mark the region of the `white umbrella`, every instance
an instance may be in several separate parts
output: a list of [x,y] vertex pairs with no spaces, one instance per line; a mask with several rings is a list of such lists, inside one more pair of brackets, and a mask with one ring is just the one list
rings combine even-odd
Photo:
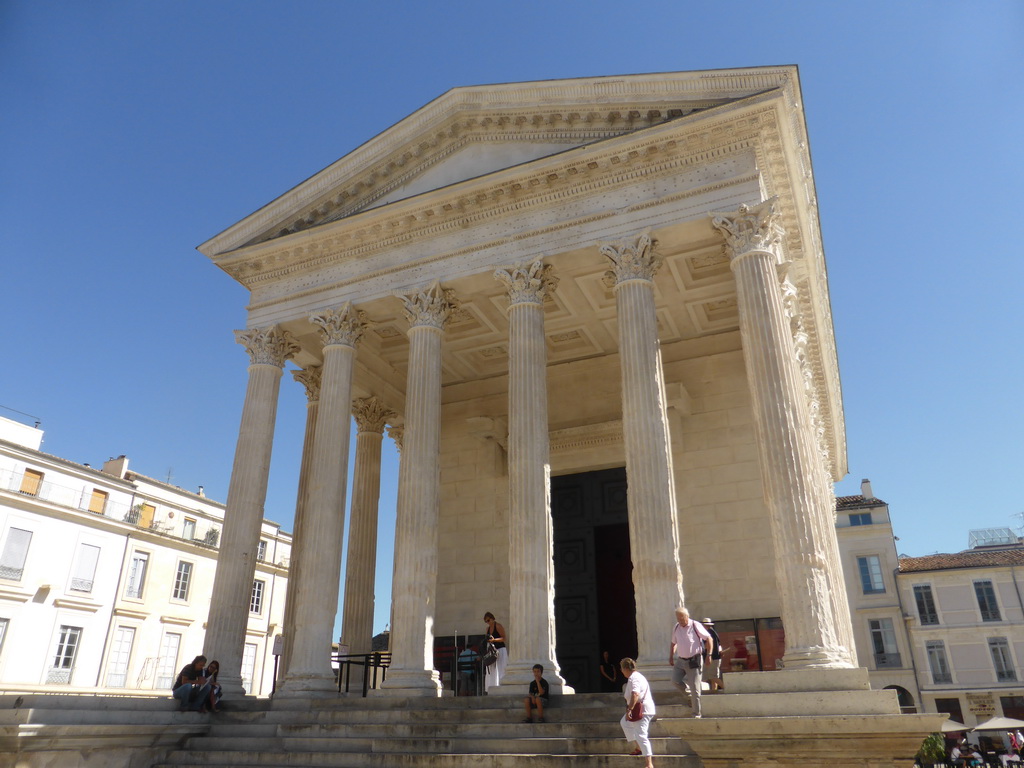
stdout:
[[1024,720],[1015,719],[1003,717],[994,717],[975,726],[972,730],[976,731],[991,730],[1006,731],[1024,728]]
[[948,718],[943,724],[941,728],[941,733],[948,733],[965,731],[970,730],[967,726]]

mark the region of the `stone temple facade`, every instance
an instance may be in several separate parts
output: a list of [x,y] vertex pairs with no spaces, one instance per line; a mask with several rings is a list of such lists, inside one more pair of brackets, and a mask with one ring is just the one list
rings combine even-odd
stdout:
[[441,682],[434,666],[434,639],[482,627],[482,614],[492,610],[510,633],[507,683],[521,692],[538,662],[555,689],[567,692],[608,646],[633,652],[656,690],[669,687],[668,642],[677,603],[720,620],[772,620],[784,633],[784,649],[750,691],[842,688],[858,667],[835,537],[833,482],[846,474],[843,411],[813,173],[795,66],[456,87],[199,247],[203,254],[251,291],[247,329],[236,334],[252,358],[207,636],[229,691],[235,690],[283,366],[290,359],[309,399],[280,696],[314,696],[334,687],[328,659],[342,552],[350,427],[355,416],[357,435],[344,615],[345,642],[355,651],[369,649],[381,442],[386,424],[401,448],[393,585],[392,665],[381,695],[439,695]]

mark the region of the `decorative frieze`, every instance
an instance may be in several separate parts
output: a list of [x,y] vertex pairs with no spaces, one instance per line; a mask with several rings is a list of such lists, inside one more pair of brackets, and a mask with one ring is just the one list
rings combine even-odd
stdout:
[[283,368],[285,362],[296,354],[301,349],[290,333],[282,330],[275,326],[263,329],[235,330],[236,341],[244,346],[253,365],[262,364]]

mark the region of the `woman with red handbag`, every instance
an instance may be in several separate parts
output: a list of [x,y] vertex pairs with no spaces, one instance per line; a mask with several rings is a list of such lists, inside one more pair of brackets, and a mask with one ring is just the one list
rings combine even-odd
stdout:
[[636,670],[636,662],[630,658],[623,658],[620,663],[620,668],[626,680],[623,692],[626,703],[626,713],[619,722],[627,741],[636,743],[638,747],[629,754],[645,756],[645,768],[653,768],[653,753],[648,733],[651,721],[656,713],[655,706],[649,683],[645,677]]

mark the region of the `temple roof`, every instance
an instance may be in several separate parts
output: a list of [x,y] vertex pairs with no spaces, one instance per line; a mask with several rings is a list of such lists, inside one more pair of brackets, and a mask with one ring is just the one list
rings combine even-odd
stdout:
[[199,247],[208,257],[312,228],[367,210],[483,175],[624,135],[795,83],[796,66],[667,73],[541,81],[453,88]]

